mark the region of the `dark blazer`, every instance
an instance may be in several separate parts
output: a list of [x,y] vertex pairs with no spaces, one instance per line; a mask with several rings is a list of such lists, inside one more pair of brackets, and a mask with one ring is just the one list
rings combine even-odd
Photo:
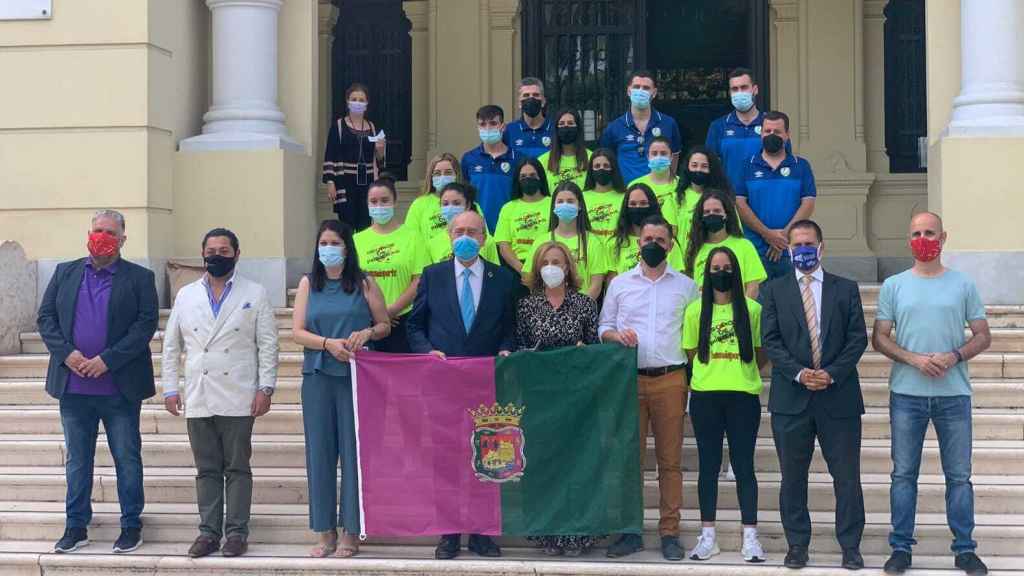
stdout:
[[484,274],[479,302],[473,324],[468,335],[463,324],[456,286],[454,259],[425,267],[421,276],[413,307],[407,320],[408,339],[412,351],[416,353],[428,353],[432,350],[438,350],[450,356],[494,356],[501,350],[514,351],[515,301],[517,282],[513,272],[481,259],[484,264]]
[[[150,347],[150,342],[157,329],[159,309],[154,273],[150,270],[122,259],[112,277],[111,294],[109,301],[107,347],[100,355],[111,373],[115,384],[125,398],[131,401],[140,401],[155,395],[154,374]],[[50,354],[46,385],[46,391],[56,399],[64,394],[70,372],[64,361],[75,349],[73,342],[73,327],[78,294],[88,257],[59,264],[49,283],[40,306],[37,322],[41,336]]]
[[816,394],[828,414],[839,418],[864,414],[864,406],[857,369],[857,365],[867,346],[867,335],[858,285],[853,281],[824,272],[822,288],[822,300],[820,324],[821,366],[833,378],[833,384],[822,391],[813,393],[795,380],[798,372],[813,365],[809,331],[804,312],[801,290],[793,273],[773,280],[761,288],[762,310],[762,340],[764,350],[773,364],[769,403],[769,410],[774,413],[799,414],[805,410],[812,396]]

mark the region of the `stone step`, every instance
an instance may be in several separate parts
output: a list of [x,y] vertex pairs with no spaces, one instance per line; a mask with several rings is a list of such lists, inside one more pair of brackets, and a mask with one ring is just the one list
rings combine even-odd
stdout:
[[[25,435],[1,434],[0,439],[0,453],[6,456],[4,464],[11,466],[64,466],[64,441],[62,435]],[[980,475],[1024,475],[1024,441],[974,440],[973,473]],[[303,435],[299,434],[271,435],[262,433],[253,439],[253,468],[276,467],[303,468],[305,464]],[[189,467],[194,464],[186,435],[171,434],[144,434],[142,444],[143,458],[146,466],[167,467]],[[890,446],[888,440],[867,439],[862,442],[861,461],[862,472],[866,474],[889,474],[891,470]],[[757,472],[779,472],[779,465],[773,441],[767,438],[759,438],[755,452],[755,468]],[[925,440],[922,457],[921,474],[941,474],[937,441]],[[684,439],[683,458],[683,470],[697,471],[697,446],[692,438],[688,437]],[[95,462],[99,466],[113,466],[104,438],[100,436]],[[655,469],[653,439],[649,438],[646,444],[646,469]],[[816,450],[811,467],[812,472],[823,473],[827,469],[820,452]]]
[[[0,502],[0,540],[56,541],[64,530],[64,504],[57,502]],[[304,505],[258,505],[253,505],[249,541],[255,544],[304,544],[313,541],[308,526],[308,507]],[[148,504],[143,515],[144,540],[150,543],[181,543],[183,551],[195,536],[198,517],[194,504]],[[986,556],[1012,556],[1020,554],[1020,543],[1024,538],[1024,515],[977,514],[974,538],[981,543],[979,553]],[[915,554],[940,555],[948,554],[950,536],[944,514],[918,513],[917,518]],[[881,556],[888,553],[889,513],[867,514],[861,549],[865,554]],[[777,511],[759,511],[758,526],[761,543],[770,555],[784,554],[787,547]],[[116,504],[96,503],[89,536],[100,542],[113,541],[119,530],[119,512]],[[839,553],[838,545],[833,538],[834,513],[829,512],[812,512],[812,542],[816,552]],[[720,546],[727,550],[739,550],[741,535],[738,511],[719,511],[717,531]],[[370,537],[367,544],[431,546],[437,538],[428,537],[410,538]],[[682,513],[683,544],[689,546],[694,543],[699,515],[696,510],[687,508]],[[644,545],[656,551],[658,544],[656,510],[645,510]],[[520,547],[528,545],[523,537],[499,537],[499,541],[503,546]]]
[[[1024,408],[1024,380],[1000,379],[972,379],[973,397],[974,408],[997,409],[1007,409]],[[43,379],[0,380],[0,405],[24,406],[39,405],[57,405],[57,400],[46,394]],[[880,379],[862,379],[861,385],[866,407],[884,408],[888,406],[889,394],[888,381]],[[301,382],[300,378],[279,378],[274,399],[275,406],[300,403],[299,393]],[[158,394],[146,400],[146,404],[163,404],[159,378],[156,383]],[[760,401],[767,405],[770,387],[770,379],[765,379]]]

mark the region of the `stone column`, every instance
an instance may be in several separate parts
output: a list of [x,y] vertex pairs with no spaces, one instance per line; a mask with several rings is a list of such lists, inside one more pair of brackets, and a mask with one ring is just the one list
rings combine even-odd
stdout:
[[278,16],[284,0],[205,0],[212,14],[212,106],[204,116],[203,134],[180,142],[181,151],[281,149],[301,152],[303,147],[287,136],[284,115],[278,105]]
[[339,17],[339,8],[327,0],[320,0],[318,7],[318,41],[319,63],[318,79],[319,85],[319,124],[317,128],[317,151],[313,160],[316,167],[317,185],[316,207],[318,220],[326,219],[333,216],[333,208],[326,194],[327,187],[321,183],[321,163],[323,159],[327,136],[333,117],[334,96],[333,91],[333,46],[335,38],[334,30]]

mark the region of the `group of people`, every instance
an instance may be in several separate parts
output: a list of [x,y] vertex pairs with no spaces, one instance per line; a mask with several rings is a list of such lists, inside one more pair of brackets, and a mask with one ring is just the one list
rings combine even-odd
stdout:
[[[735,111],[714,124],[706,147],[694,148],[680,162],[676,122],[650,107],[657,91],[650,74],[636,73],[627,88],[631,110],[610,124],[594,153],[582,146],[579,116],[571,110],[544,119],[543,86],[529,78],[520,87],[522,118],[506,127],[501,108],[486,105],[476,114],[482,145],[462,157],[444,153],[431,160],[423,190],[400,223],[394,181],[380,176],[366,187],[367,228],[334,219],[322,222],[316,234],[309,273],[299,282],[292,321],[293,340],[304,348],[301,389],[311,528],[320,539],[311,555],[348,557],[358,553],[359,514],[350,359],[361,348],[449,357],[489,356],[606,342],[637,348],[640,439],[653,434],[658,473],[660,549],[667,560],[707,560],[720,552],[715,531],[719,475],[726,439],[741,512],[743,558],[754,563],[767,559],[757,533],[758,491],[754,460],[761,417],[762,366],[772,362],[769,413],[781,471],[780,512],[789,547],[783,563],[793,569],[807,565],[811,531],[807,502],[808,474],[816,440],[822,449],[837,495],[836,533],[847,569],[860,569],[864,510],[860,479],[861,414],[865,411],[856,367],[869,342],[857,283],[823,271],[824,235],[811,216],[815,192],[810,166],[790,152],[786,115],[756,111],[756,84],[748,70],[729,75]],[[123,530],[114,551],[131,551],[141,544],[142,473],[138,424],[141,400],[155,393],[148,342],[158,326],[153,273],[118,258],[125,239],[123,216],[106,210],[95,215],[88,237],[89,257],[59,265],[43,299],[38,324],[52,358],[46,389],[60,400],[68,451],[67,529],[55,550],[67,552],[86,544],[97,421],[103,421],[117,466]],[[228,557],[246,553],[252,488],[250,462],[253,421],[270,410],[277,370],[277,329],[265,290],[234,272],[241,253],[237,236],[219,227],[201,240],[206,274],[179,292],[164,333],[163,392],[167,411],[185,414],[196,467],[200,533],[188,554],[197,558],[221,550]],[[917,479],[925,428],[931,419],[939,431],[956,565],[971,574],[986,573],[973,542],[973,496],[970,483],[970,389],[965,362],[987,348],[990,338],[983,307],[971,279],[942,266],[939,256],[946,237],[939,216],[925,212],[912,218],[908,243],[916,259],[913,269],[885,280],[873,334],[874,348],[892,359],[891,400],[893,459],[891,556],[885,571],[898,574],[910,567]],[[686,554],[679,539],[684,415],[689,412],[698,449],[701,534]],[[551,535],[536,540],[548,555],[580,555],[594,544],[594,535]],[[641,536],[623,533],[608,545],[607,556],[622,557],[643,549]],[[467,547],[480,556],[501,556],[499,545],[487,536],[470,535]],[[461,550],[461,535],[448,533],[435,548],[436,559],[453,559]],[[179,388],[178,358],[185,352],[184,389]]]

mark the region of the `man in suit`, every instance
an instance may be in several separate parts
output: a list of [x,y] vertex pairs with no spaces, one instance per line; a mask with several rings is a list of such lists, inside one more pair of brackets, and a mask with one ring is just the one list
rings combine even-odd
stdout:
[[[187,553],[193,558],[207,556],[220,548],[222,534],[227,538],[221,553],[228,558],[246,553],[252,495],[251,440],[254,420],[269,411],[275,386],[278,362],[278,332],[273,311],[264,287],[237,274],[234,269],[240,255],[238,237],[229,230],[217,227],[206,234],[201,245],[207,272],[202,278],[182,288],[177,295],[164,335],[162,370],[162,381],[165,409],[177,417],[184,406],[188,435],[197,471],[196,484],[200,517],[199,535]],[[184,402],[178,388],[180,358],[183,342],[186,355]]]
[[[453,245],[453,259],[424,268],[407,325],[410,348],[415,353],[431,353],[443,359],[449,356],[507,356],[513,348],[514,300],[517,284],[512,272],[479,258],[479,248],[484,244],[486,229],[485,220],[476,211],[467,211],[453,218],[448,228]],[[497,557],[501,555],[500,548],[489,536],[470,535],[468,548],[480,556]],[[459,555],[461,534],[447,534],[442,537],[434,552],[437,559],[450,559]]]
[[66,447],[66,531],[55,545],[55,552],[71,552],[89,544],[87,529],[92,517],[91,501],[95,449],[101,420],[116,468],[121,532],[112,549],[116,553],[130,552],[142,545],[141,516],[144,502],[140,423],[141,401],[155,394],[150,342],[158,326],[158,299],[153,271],[122,259],[120,252],[126,240],[124,218],[119,212],[106,210],[94,214],[86,243],[91,256],[59,264],[46,289],[38,314],[38,328],[50,355],[45,391],[58,399]]
[[788,238],[795,272],[772,281],[762,288],[763,311],[762,320],[764,348],[773,364],[769,403],[774,438],[781,468],[780,513],[789,547],[784,563],[789,569],[806,567],[811,534],[811,524],[807,506],[808,474],[817,438],[833,480],[836,502],[836,534],[843,551],[842,566],[853,571],[864,566],[859,547],[865,523],[865,514],[860,476],[861,416],[865,410],[856,367],[868,344],[859,288],[855,282],[823,271],[820,263],[823,247],[821,228],[812,220],[800,220],[789,227]]

